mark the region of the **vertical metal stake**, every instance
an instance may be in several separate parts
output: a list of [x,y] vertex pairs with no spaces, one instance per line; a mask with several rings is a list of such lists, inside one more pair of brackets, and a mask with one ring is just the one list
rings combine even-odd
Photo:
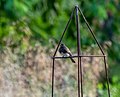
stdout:
[[110,90],[109,83],[108,72],[107,68],[106,57],[104,55],[104,59],[105,71],[107,84],[108,96],[109,97],[110,97]]
[[[78,97],[80,97],[81,94],[81,97],[83,97],[83,93],[82,80],[82,70],[81,61],[81,57],[78,57]],[[79,22],[78,10],[78,6],[74,6],[76,7],[76,19],[77,33],[77,46],[78,56],[82,55],[81,54],[81,48],[80,35]],[[80,74],[80,75],[79,76],[79,74]],[[80,78],[81,78],[81,79],[80,80]],[[81,83],[80,84],[80,82],[81,82]],[[81,89],[81,90],[80,91],[80,89]]]
[[52,97],[53,97],[54,93],[54,63],[55,59],[53,57],[53,61],[52,72]]

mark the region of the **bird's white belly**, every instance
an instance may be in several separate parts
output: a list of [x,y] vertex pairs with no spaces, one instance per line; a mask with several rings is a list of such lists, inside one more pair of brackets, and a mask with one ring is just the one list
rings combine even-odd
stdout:
[[63,57],[66,57],[70,55],[67,53],[63,53],[62,51],[61,55],[63,55]]

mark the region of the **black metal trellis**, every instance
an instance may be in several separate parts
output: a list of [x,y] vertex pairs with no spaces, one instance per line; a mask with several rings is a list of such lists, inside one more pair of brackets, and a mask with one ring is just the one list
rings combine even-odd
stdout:
[[[83,76],[82,73],[82,69],[81,58],[84,57],[103,57],[104,59],[105,70],[107,85],[108,93],[108,97],[110,97],[110,89],[109,84],[108,73],[107,69],[106,56],[102,48],[97,40],[97,39],[91,28],[84,15],[80,8],[76,5],[72,12],[70,17],[63,32],[59,42],[56,49],[54,54],[52,58],[53,59],[52,74],[52,97],[54,97],[54,71],[55,59],[66,58],[70,58],[70,57],[74,58],[77,57],[78,59],[78,97],[83,97],[83,89],[82,80]],[[64,57],[56,57],[56,54],[58,50],[60,44],[67,29],[70,23],[70,21],[71,21],[74,14],[75,11],[76,13],[75,12],[76,17],[76,21],[77,35],[77,55]],[[82,16],[89,30],[93,37],[99,48],[102,53],[102,55],[82,55],[81,52],[81,45],[80,36],[79,21],[79,14],[78,16],[79,11]]]

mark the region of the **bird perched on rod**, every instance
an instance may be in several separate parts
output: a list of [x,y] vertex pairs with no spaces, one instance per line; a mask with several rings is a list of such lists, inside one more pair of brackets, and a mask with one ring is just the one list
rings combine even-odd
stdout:
[[59,48],[59,52],[62,56],[63,54],[63,58],[65,56],[70,56],[71,61],[74,63],[75,63],[75,61],[72,57],[72,54],[68,48],[62,43],[61,43]]

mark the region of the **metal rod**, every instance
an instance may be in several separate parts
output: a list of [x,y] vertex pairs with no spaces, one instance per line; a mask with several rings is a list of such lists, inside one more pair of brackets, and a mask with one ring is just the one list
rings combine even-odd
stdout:
[[63,32],[59,42],[58,43],[57,47],[53,56],[53,58],[56,54],[60,44],[66,31],[70,23],[70,21],[71,21],[74,14],[75,8],[74,8],[69,19]]
[[71,56],[61,57],[62,56],[50,57],[52,58],[59,59],[70,58],[73,57],[71,58],[82,57],[103,57],[107,55],[78,55],[80,56],[76,55],[75,56]]
[[53,57],[53,61],[52,72],[52,97],[54,97],[54,63],[55,59]]
[[97,40],[97,39],[94,33],[93,32],[93,31],[86,19],[83,13],[79,7],[78,9],[82,16],[87,26],[93,37],[101,51],[104,56],[105,54],[102,48]]
[[105,68],[105,72],[107,84],[108,96],[109,97],[110,97],[110,93],[109,80],[107,67],[106,58],[104,55],[104,62]]
[[[78,57],[78,97],[82,97],[83,97],[83,93],[82,82],[82,70],[81,61],[81,57]],[[81,54],[81,46],[80,35],[79,22],[78,10],[78,6],[74,6],[76,7],[76,21],[77,35],[77,48],[78,56],[82,55]],[[81,78],[81,79],[80,80],[80,78]],[[80,84],[80,82],[81,82],[81,83]],[[82,96],[80,96],[80,95],[81,95]]]

